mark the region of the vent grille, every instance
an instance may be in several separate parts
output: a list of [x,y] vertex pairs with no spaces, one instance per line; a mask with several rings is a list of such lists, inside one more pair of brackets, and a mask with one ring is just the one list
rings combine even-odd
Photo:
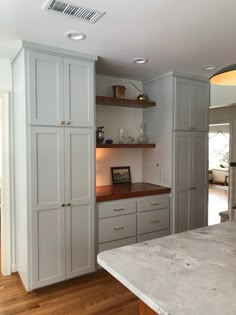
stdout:
[[102,12],[88,8],[84,7],[71,3],[67,1],[49,0],[45,5],[43,9],[49,11],[56,13],[65,15],[70,16],[77,19],[85,21],[89,23],[95,23],[101,17],[106,13]]

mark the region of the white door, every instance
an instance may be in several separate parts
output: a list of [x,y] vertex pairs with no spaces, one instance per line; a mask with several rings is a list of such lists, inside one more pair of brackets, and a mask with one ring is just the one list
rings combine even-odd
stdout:
[[48,54],[31,51],[29,53],[29,75],[27,84],[29,92],[28,108],[29,110],[29,123],[32,125],[46,125],[57,126],[64,119],[63,98],[63,59],[64,58]]
[[207,177],[208,159],[207,161],[208,151],[208,135],[204,132],[176,132],[174,138],[174,150],[175,154],[174,159],[174,176],[173,199],[173,205],[175,221],[175,232],[181,232],[203,226],[207,225],[207,192],[208,186]]
[[209,83],[207,82],[196,81],[192,81],[192,97],[190,113],[190,126],[192,130],[203,131],[208,131],[208,117],[210,101],[209,94]]
[[184,132],[176,132],[174,138],[174,164],[173,168],[174,176],[173,199],[173,215],[175,223],[175,232],[181,232],[185,231],[189,229],[189,212],[191,200],[191,194],[192,180],[191,176],[192,162],[192,147],[191,134]]
[[65,133],[65,156],[66,168],[65,176],[66,210],[66,278],[70,278],[88,273],[95,270],[95,257],[94,220],[95,202],[94,198],[95,194],[95,177],[94,179],[95,170],[94,129],[70,128],[66,128]]
[[195,190],[195,228],[202,227],[207,225],[207,220],[208,214],[207,216],[208,198],[208,134],[205,132],[199,132],[194,134],[192,142],[194,143],[193,150],[193,159],[194,171],[193,178],[194,176],[193,182],[194,182],[193,186]]
[[174,103],[174,130],[185,131],[208,131],[208,121],[209,99],[209,83],[195,80],[179,78],[175,78],[174,83],[174,96],[175,94]]
[[65,120],[67,125],[82,127],[94,127],[94,113],[95,101],[94,78],[94,65],[92,62],[65,58],[64,61],[64,94],[65,116]]
[[191,81],[187,79],[177,78],[175,78],[174,81],[174,130],[190,130],[190,110],[192,98],[191,93]]
[[54,283],[65,279],[65,219],[64,196],[64,132],[63,128],[45,127],[31,127],[30,138],[31,136],[31,184],[32,232],[32,287],[33,289]]

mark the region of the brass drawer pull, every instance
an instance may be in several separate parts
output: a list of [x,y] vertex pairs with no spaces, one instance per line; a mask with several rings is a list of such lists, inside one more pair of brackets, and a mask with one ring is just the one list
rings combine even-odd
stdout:
[[160,205],[159,204],[159,203],[151,203],[150,206]]
[[161,221],[159,220],[154,220],[150,221],[150,223],[157,223]]
[[124,226],[118,228],[114,228],[114,231],[117,231],[125,229],[124,228]]
[[123,208],[119,208],[115,209],[112,210],[116,211],[123,211],[125,209]]

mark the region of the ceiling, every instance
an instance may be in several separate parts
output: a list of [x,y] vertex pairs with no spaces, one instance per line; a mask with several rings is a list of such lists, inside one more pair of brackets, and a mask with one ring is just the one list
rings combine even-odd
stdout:
[[[97,66],[97,73],[143,80],[162,74],[171,70],[209,77],[213,73],[200,68],[205,65],[212,64],[220,67],[236,62],[236,42],[235,38],[236,22],[235,16],[236,0],[121,0],[117,1],[111,0],[70,0],[71,2],[107,13],[97,23],[91,24],[68,17],[46,12],[42,10],[45,0],[1,0],[0,15],[0,58],[10,58],[14,55],[15,47],[20,43],[12,41],[22,39],[65,48],[96,55],[100,57]],[[62,35],[69,30],[75,30],[86,34],[87,39],[79,42],[70,41]],[[130,62],[134,57],[145,57],[151,60],[146,65],[137,65]]]

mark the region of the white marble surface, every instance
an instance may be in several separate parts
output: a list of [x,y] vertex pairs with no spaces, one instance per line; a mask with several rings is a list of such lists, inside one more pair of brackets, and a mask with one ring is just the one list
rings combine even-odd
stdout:
[[98,263],[151,308],[160,315],[235,315],[236,313],[236,222],[228,222],[187,232],[145,242],[103,252],[98,255]]

